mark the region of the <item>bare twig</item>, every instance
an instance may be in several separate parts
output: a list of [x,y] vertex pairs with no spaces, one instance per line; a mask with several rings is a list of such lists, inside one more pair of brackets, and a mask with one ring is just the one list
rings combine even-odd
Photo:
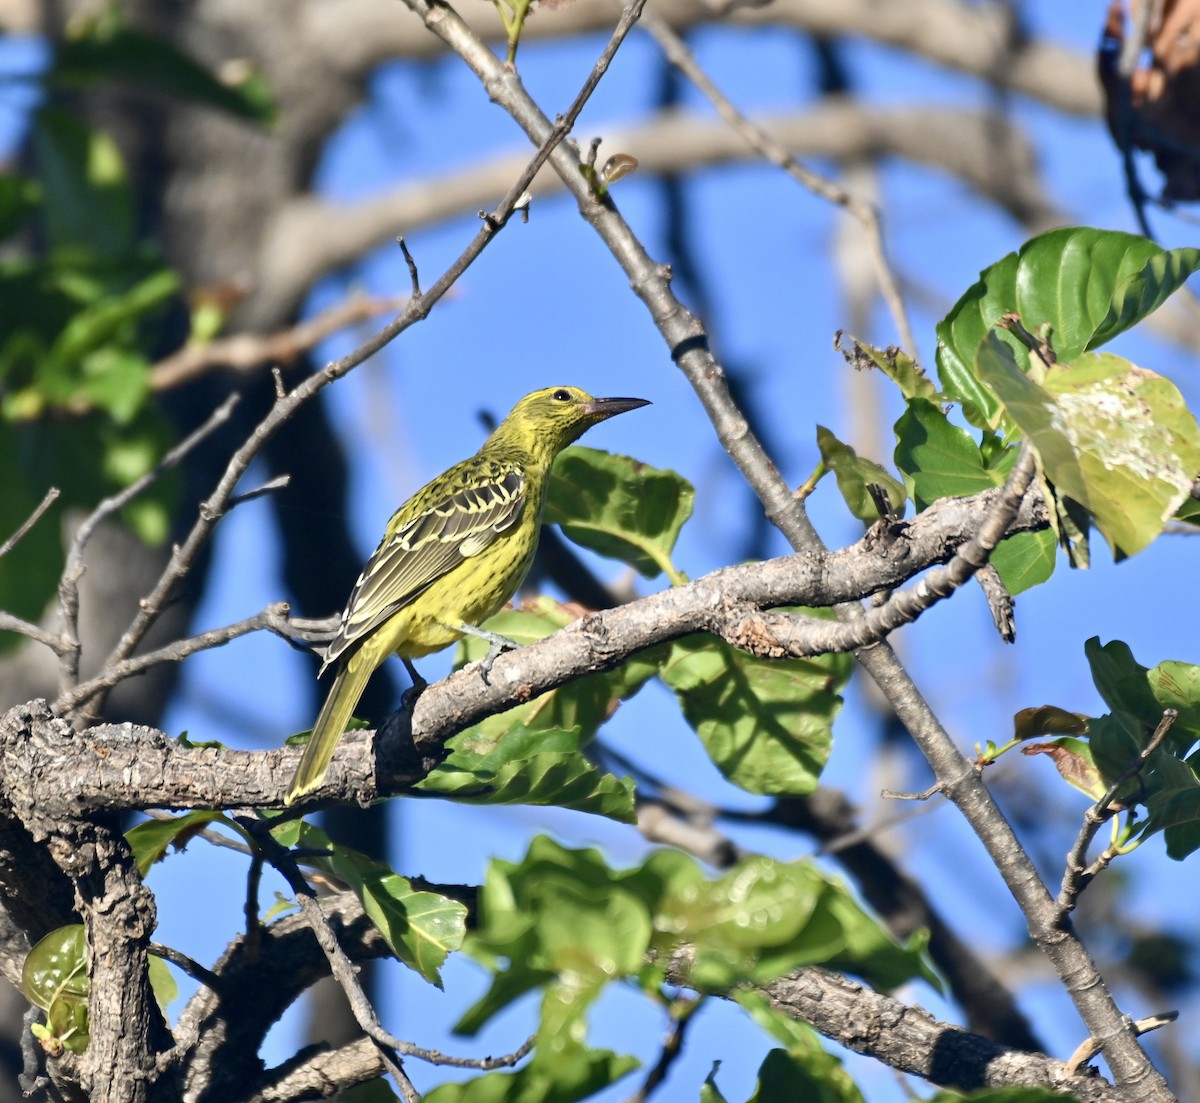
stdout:
[[23,635],[30,639],[47,647],[57,655],[62,653],[66,646],[60,634],[49,632],[37,625],[9,613],[0,611],[0,632],[10,632]]
[[231,510],[238,506],[290,485],[291,475],[283,474],[268,481],[255,489],[238,494],[231,498],[227,507]]
[[671,1027],[663,1041],[658,1059],[636,1091],[628,1098],[627,1103],[644,1103],[665,1080],[672,1066],[682,1053],[683,1042],[687,1028],[696,1012],[704,1000],[703,996],[690,999],[679,998],[670,1003],[672,1022]]
[[0,547],[0,558],[8,554],[32,528],[62,493],[58,488],[52,486],[46,493],[39,504],[13,534],[8,537]]
[[789,153],[751,120],[741,113],[708,76],[680,36],[662,19],[652,15],[643,19],[643,26],[654,37],[670,62],[704,94],[726,123],[745,139],[749,145],[815,195],[844,209],[860,223],[877,276],[881,293],[891,315],[904,348],[912,357],[918,355],[915,339],[896,277],[887,259],[881,231],[879,212],[875,205],[861,199],[839,184],[808,168]]
[[1115,812],[1112,806],[1123,786],[1141,771],[1150,757],[1163,742],[1178,717],[1178,710],[1168,708],[1145,746],[1126,766],[1100,799],[1086,811],[1080,831],[1067,857],[1065,870],[1056,904],[1059,910],[1059,921],[1063,922],[1076,905],[1079,896],[1098,872],[1107,866],[1115,855],[1105,852],[1090,866],[1084,866],[1087,850],[1099,829]]
[[266,630],[289,641],[298,637],[315,643],[329,638],[330,624],[336,629],[336,621],[290,620],[288,603],[278,601],[261,612],[236,623],[207,631],[131,658],[107,663],[99,674],[61,694],[53,704],[55,711],[61,715],[69,715],[91,700],[128,678],[165,663],[180,662],[198,652],[221,646],[233,640],[256,631]]
[[[1066,1063],[1066,1067],[1070,1075],[1078,1075],[1083,1066],[1100,1053],[1102,1047],[1095,1039],[1090,1037],[1078,1046]],[[1174,1010],[1155,1014],[1135,1021],[1131,1024],[1135,1034],[1139,1036],[1175,1022],[1178,1018],[1180,1012]]]
[[151,942],[148,948],[150,953],[173,964],[185,973],[219,995],[222,987],[221,978],[210,970],[179,950],[158,942]]

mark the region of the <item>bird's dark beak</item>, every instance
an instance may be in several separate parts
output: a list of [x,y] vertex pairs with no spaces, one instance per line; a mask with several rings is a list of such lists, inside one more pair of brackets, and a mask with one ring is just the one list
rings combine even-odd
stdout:
[[588,402],[581,404],[581,408],[588,416],[601,420],[650,404],[649,400],[637,398],[615,397],[595,398]]

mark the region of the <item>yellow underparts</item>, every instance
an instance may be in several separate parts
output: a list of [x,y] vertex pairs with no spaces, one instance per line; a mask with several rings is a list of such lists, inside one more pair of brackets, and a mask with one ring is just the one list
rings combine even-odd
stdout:
[[338,743],[373,672],[393,653],[412,660],[440,650],[461,638],[460,625],[476,626],[497,612],[518,589],[532,562],[538,531],[536,518],[531,532],[523,523],[501,535],[478,556],[466,559],[435,582],[371,633],[340,667],[320,713],[285,801],[289,804],[321,783]]

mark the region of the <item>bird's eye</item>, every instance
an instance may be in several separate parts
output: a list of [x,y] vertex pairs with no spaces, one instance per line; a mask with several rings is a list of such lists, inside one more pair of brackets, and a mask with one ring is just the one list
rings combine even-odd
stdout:
[[553,396],[552,396],[555,401],[564,402],[570,401],[572,396],[569,391],[564,388],[560,388],[554,392]]

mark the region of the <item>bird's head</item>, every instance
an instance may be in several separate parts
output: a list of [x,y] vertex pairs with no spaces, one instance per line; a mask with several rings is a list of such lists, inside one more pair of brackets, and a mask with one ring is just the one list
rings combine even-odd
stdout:
[[520,400],[495,433],[510,438],[532,452],[546,455],[548,461],[563,448],[580,437],[588,428],[615,415],[649,404],[648,400],[637,398],[596,398],[578,387],[558,386],[533,391]]

